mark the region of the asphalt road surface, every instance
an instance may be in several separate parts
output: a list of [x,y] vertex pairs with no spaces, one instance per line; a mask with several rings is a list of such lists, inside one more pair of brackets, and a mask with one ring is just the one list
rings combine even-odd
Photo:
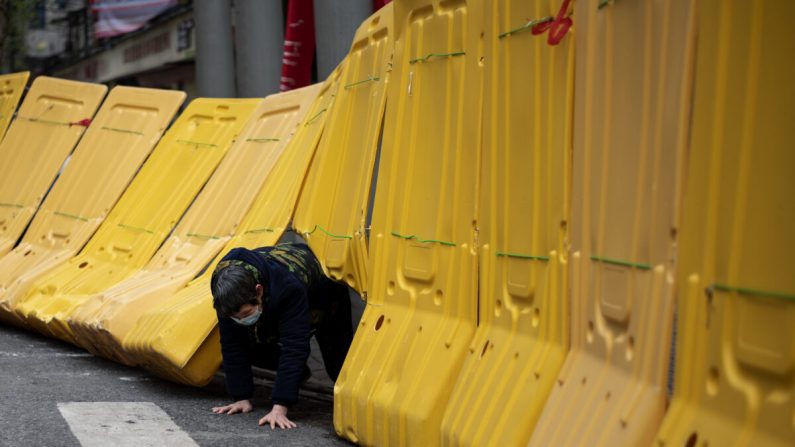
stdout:
[[174,384],[157,378],[140,369],[126,367],[91,355],[76,347],[23,330],[0,325],[0,446],[55,446],[132,445],[142,447],[151,445],[186,446],[251,446],[255,445],[300,446],[344,446],[351,445],[335,436],[332,423],[332,403],[329,396],[305,394],[290,412],[289,417],[299,425],[297,429],[283,430],[258,427],[257,422],[266,412],[270,394],[267,384],[258,387],[254,398],[255,412],[243,415],[214,415],[210,407],[228,402],[222,379],[219,375],[205,388],[193,388]]

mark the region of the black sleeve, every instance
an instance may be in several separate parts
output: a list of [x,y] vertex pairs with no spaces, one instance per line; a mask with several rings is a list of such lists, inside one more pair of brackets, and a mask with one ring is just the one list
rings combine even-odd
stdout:
[[280,345],[280,353],[276,378],[272,394],[272,403],[288,406],[296,402],[298,398],[298,392],[305,365],[310,353],[310,324],[308,298],[305,290],[301,287],[295,287],[281,297],[280,304],[278,308],[278,333]]
[[218,315],[222,358],[227,390],[234,401],[249,399],[253,394],[253,380],[251,367],[248,329],[237,324],[228,317]]

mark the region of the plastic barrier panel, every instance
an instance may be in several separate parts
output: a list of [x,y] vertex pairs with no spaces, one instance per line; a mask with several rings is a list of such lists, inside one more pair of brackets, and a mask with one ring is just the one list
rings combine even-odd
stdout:
[[366,265],[367,256],[365,223],[374,162],[378,145],[386,97],[385,90],[391,66],[392,46],[391,33],[393,18],[392,4],[388,4],[364,22],[357,31],[340,81],[342,86],[339,91],[297,207],[294,225],[297,232],[302,234],[330,277],[343,281],[360,292],[364,292],[367,278]]
[[692,2],[685,0],[662,2],[647,0],[636,2],[613,2],[599,9],[599,1],[577,2],[577,67],[576,80],[572,236],[571,240],[572,349],[536,427],[531,446],[565,445],[650,445],[664,414],[673,317],[674,263],[689,118],[694,30]]
[[192,102],[158,144],[169,150],[155,150],[127,190],[81,253],[33,284],[29,292],[16,306],[16,313],[41,332],[74,342],[66,320],[70,312],[87,299],[125,278],[146,264],[165,239],[212,173],[260,100],[210,99],[197,99]]
[[0,256],[8,253],[14,246],[32,218],[68,155],[74,148],[105,95],[107,88],[103,85],[64,80],[41,76],[34,81],[14,120],[0,145],[0,235]]
[[20,72],[3,75],[0,75],[0,140],[4,136],[6,132],[23,94],[29,78],[29,72]]
[[101,224],[154,147],[185,98],[184,92],[126,87],[116,87],[110,92],[61,175],[46,198],[20,243],[14,250],[0,259],[0,320],[22,323],[12,311],[18,298],[23,296],[33,282],[77,253]]
[[673,400],[656,439],[656,446],[792,446],[795,442],[795,261],[795,233],[791,224],[795,219],[795,153],[792,149],[792,124],[795,120],[795,91],[790,87],[795,75],[795,30],[789,22],[795,11],[795,2],[753,1],[700,1],[699,23],[689,167],[685,197],[678,270],[679,287],[677,339]]
[[173,232],[146,266],[127,279],[90,298],[69,314],[68,323],[79,344],[90,351],[126,363],[121,343],[140,315],[187,284],[212,260],[229,240],[266,180],[283,149],[317,95],[318,85],[267,97],[254,112],[215,172]]
[[[202,275],[174,294],[162,300],[142,315],[123,341],[125,351],[132,361],[167,379],[192,385],[202,386],[209,382],[221,364],[220,345],[216,313],[212,306],[210,281],[215,262]],[[337,82],[342,68],[338,68],[322,86],[318,96],[265,182],[259,195],[233,237],[221,251],[221,255],[236,247],[256,248],[275,244],[288,226],[308,168],[316,149],[337,90]]]
[[567,277],[569,203],[572,138],[572,112],[574,69],[574,34],[565,35],[558,45],[549,45],[547,34],[534,35],[525,25],[529,19],[555,16],[561,7],[560,2],[538,1],[517,2],[489,1],[485,39],[485,57],[487,61],[484,88],[485,105],[478,235],[480,243],[479,325],[474,338],[469,344],[465,362],[454,388],[442,425],[442,444],[511,446],[526,444],[569,348],[569,305]]
[[439,442],[442,416],[477,323],[477,283],[475,231],[478,160],[481,121],[482,3],[478,1],[415,1],[395,2],[395,62],[387,89],[388,103],[371,235],[369,300],[342,371],[335,386],[334,426],[338,434],[363,445],[433,445]]

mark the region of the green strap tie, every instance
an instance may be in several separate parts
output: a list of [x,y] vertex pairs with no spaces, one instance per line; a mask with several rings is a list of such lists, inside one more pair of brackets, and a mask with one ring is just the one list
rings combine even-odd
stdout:
[[273,233],[274,231],[273,229],[267,228],[263,228],[259,229],[254,229],[245,231],[244,234],[249,234],[268,233]]
[[70,126],[70,123],[66,122],[61,122],[52,120],[48,120],[39,118],[25,117],[21,116],[17,116],[16,120],[17,119],[25,120],[30,122],[47,124],[54,125],[66,126]]
[[196,233],[187,233],[186,236],[208,240],[215,240],[220,239],[220,237],[211,235],[207,235]]
[[6,203],[0,202],[0,207],[19,208],[24,208],[24,206],[19,204],[13,203]]
[[502,33],[498,35],[498,39],[502,39],[506,37],[532,29],[534,26],[554,20],[554,18],[550,16],[549,16],[529,21],[525,24],[519,27]]
[[150,234],[154,234],[154,232],[150,230],[145,228],[137,227],[120,223],[118,225],[119,227],[135,231],[144,232]]
[[340,239],[352,239],[352,236],[346,235],[336,235],[329,232],[319,225],[315,225],[315,227],[309,232],[305,232],[304,235],[310,235],[314,233],[315,231],[319,229],[324,233],[329,236],[333,238]]
[[63,212],[57,211],[56,211],[52,214],[81,221],[88,222],[89,219],[78,215]]
[[131,130],[116,128],[106,126],[102,126],[101,129],[120,133],[131,134],[142,136],[145,134],[143,132]]
[[643,270],[649,270],[652,268],[651,265],[643,263],[636,263],[628,261],[618,260],[610,258],[595,256],[591,256],[590,259],[594,261],[610,264],[618,265],[635,268]]
[[177,139],[176,142],[179,143],[190,145],[209,147],[217,147],[217,145],[215,144],[208,143],[196,142],[188,140]]
[[281,140],[277,138],[249,138],[244,141],[251,142],[260,143],[277,142]]
[[523,259],[543,261],[548,261],[550,257],[546,256],[529,255],[513,253],[505,252],[497,252],[495,256],[502,257],[509,257]]
[[461,56],[467,54],[463,51],[458,52],[444,53],[430,53],[424,57],[413,59],[409,61],[410,64],[414,64],[418,62],[426,62],[432,58],[443,57],[452,57]]
[[369,76],[368,78],[355,82],[348,84],[344,86],[345,90],[355,86],[371,82],[376,82],[380,80],[380,78],[376,76]]
[[313,122],[323,114],[327,109],[325,108],[321,110],[311,118],[305,123],[305,126],[307,126]]
[[713,283],[709,288],[710,289],[729,293],[734,292],[739,294],[788,300],[795,301],[795,295],[774,291],[766,291],[755,289],[740,287],[735,287],[717,283]]
[[437,243],[442,245],[455,247],[457,245],[452,242],[444,241],[433,239],[421,239],[414,235],[403,235],[394,231],[390,233],[394,236],[408,240],[414,240],[421,243]]
[[598,4],[598,10],[600,10],[607,6],[608,4],[612,2],[612,0],[600,0]]

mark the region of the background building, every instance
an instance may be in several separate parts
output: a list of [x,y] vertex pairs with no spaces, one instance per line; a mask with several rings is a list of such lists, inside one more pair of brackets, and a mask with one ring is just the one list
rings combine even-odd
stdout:
[[34,75],[47,75],[92,82],[185,90],[190,97],[255,97],[302,86],[326,77],[348,51],[357,26],[368,16],[389,0],[67,0],[0,0],[0,68],[4,72],[31,70]]

